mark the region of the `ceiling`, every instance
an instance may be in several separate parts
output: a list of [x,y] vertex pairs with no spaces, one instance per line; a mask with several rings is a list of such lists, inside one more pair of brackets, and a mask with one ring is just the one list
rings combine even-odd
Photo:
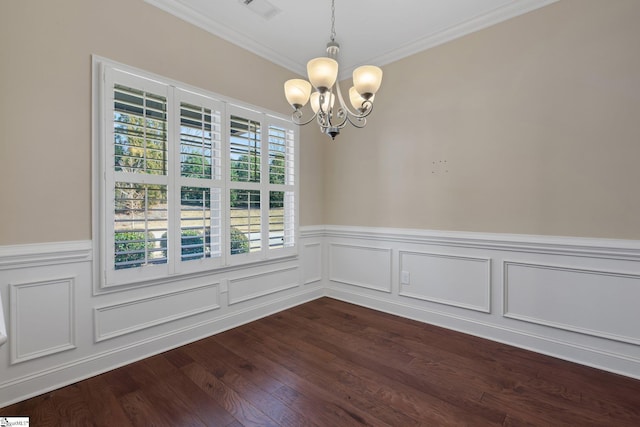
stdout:
[[[369,0],[335,0],[336,41],[340,43],[340,78],[346,78],[358,65],[369,64],[381,66],[418,52],[552,3],[558,0],[401,0],[391,1]],[[144,0],[148,3],[301,75],[306,75],[306,62],[312,58],[325,55],[325,46],[330,37],[331,23],[331,0]]]

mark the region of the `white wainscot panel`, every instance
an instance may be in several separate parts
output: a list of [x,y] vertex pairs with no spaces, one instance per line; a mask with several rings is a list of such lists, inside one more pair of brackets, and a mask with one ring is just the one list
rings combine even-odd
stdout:
[[220,308],[219,307],[219,283],[214,283],[174,292],[161,294],[141,299],[100,307],[94,309],[95,338],[97,342],[142,330],[151,327]]
[[298,286],[299,274],[298,266],[286,268],[263,272],[255,274],[232,279],[229,280],[228,289],[228,300],[230,305],[257,298],[285,290],[293,288]]
[[489,313],[490,309],[490,300],[491,278],[490,259],[474,257],[422,252],[400,251],[400,295],[413,298]]
[[320,281],[322,280],[322,248],[321,243],[317,242],[318,243],[310,243],[304,244],[303,257],[303,264],[304,284],[308,284]]
[[391,274],[392,250],[388,248],[384,248],[339,244],[330,244],[330,280],[333,281],[389,293],[391,292]]
[[637,305],[640,300],[640,274],[633,274],[610,271],[504,261],[504,316],[511,318],[633,344],[640,344],[640,310]]
[[75,348],[75,330],[74,277],[70,277],[44,281],[10,284],[10,305],[11,331],[9,336],[11,352],[11,363],[14,364]]

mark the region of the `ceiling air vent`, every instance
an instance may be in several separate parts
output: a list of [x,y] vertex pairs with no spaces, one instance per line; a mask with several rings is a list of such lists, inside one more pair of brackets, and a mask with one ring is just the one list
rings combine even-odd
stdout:
[[276,15],[282,11],[266,0],[239,0],[239,2],[245,6],[250,10],[260,16],[266,20],[268,20],[272,18]]

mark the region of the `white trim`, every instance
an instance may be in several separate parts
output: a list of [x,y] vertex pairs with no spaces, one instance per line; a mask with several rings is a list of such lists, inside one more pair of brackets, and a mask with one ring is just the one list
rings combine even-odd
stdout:
[[571,273],[577,273],[634,279],[640,283],[640,274],[599,269],[590,269],[539,263],[534,263],[504,260],[503,263],[503,317],[508,318],[564,330],[622,342],[636,345],[640,345],[640,338],[625,336],[563,323],[555,322],[539,318],[524,315],[509,311],[508,302],[509,285],[508,270],[508,266],[521,266],[532,268],[546,269]]
[[[371,58],[368,62],[380,65],[385,65],[464,36],[499,23],[534,10],[554,3],[559,0],[518,0],[492,11],[436,32],[425,37],[395,48],[390,52]],[[306,75],[306,65],[292,60],[260,42],[236,31],[232,28],[219,22],[207,18],[175,0],[145,0],[145,2],[152,5],[208,32],[243,48],[273,63],[288,69],[300,75]],[[355,67],[340,70],[339,80],[347,79]]]
[[640,240],[607,239],[557,236],[527,235],[500,233],[488,233],[392,228],[354,227],[329,225],[324,227],[326,237],[334,237],[383,241],[392,241],[400,243],[412,243],[430,245],[475,248],[481,249],[557,255],[612,259],[622,259],[640,261]]
[[[148,297],[93,308],[94,332],[95,342],[99,342],[146,329],[176,320],[215,310],[220,308],[220,282],[214,282],[209,284],[178,290],[180,291],[162,293]],[[143,304],[147,302],[156,301],[167,299],[180,295],[198,292],[207,289],[215,289],[217,296],[214,304],[207,305],[184,312],[178,313],[148,322],[137,324],[128,328],[122,329],[109,333],[101,333],[102,318],[99,316],[103,313],[121,308]]]
[[302,75],[306,74],[306,69],[304,65],[299,64],[265,45],[243,34],[236,31],[232,28],[210,19],[179,3],[179,2],[171,0],[146,0],[144,1],[156,7],[231,43],[239,46],[269,61]]
[[91,261],[93,256],[92,245],[92,241],[81,241],[55,242],[49,243],[27,244],[0,246],[0,270],[5,270],[19,268],[30,268],[39,266]]
[[560,0],[519,0],[495,10],[466,21],[436,32],[423,38],[414,41],[403,46],[396,47],[392,51],[369,60],[369,62],[384,65],[391,63],[437,46],[444,44],[467,35],[481,30],[518,16],[554,3]]
[[273,287],[261,292],[255,292],[245,296],[236,298],[232,296],[234,284],[258,278],[262,279],[266,277],[283,273],[297,270],[298,266],[291,267],[260,272],[261,273],[251,274],[235,278],[229,279],[227,287],[228,301],[229,306],[279,292],[297,287],[300,285],[296,282],[290,283],[285,283],[285,284]]
[[[393,278],[392,267],[392,248],[383,248],[372,246],[358,245],[339,243],[329,243],[329,255],[328,259],[329,265],[329,281],[342,283],[363,288],[390,293],[392,292],[392,282]],[[378,252],[382,252],[388,254],[388,271],[389,275],[386,279],[387,286],[383,287],[379,287],[363,282],[339,277],[335,275],[332,259],[332,249],[336,247],[351,248],[365,251]]]
[[319,247],[320,253],[316,260],[317,264],[316,264],[319,274],[320,275],[309,278],[303,278],[303,284],[306,285],[313,283],[318,282],[322,280],[322,263],[323,259],[322,254],[322,246],[321,242],[314,242],[312,243],[305,243],[303,246],[303,251],[306,251],[306,248]]
[[[76,348],[75,281],[77,277],[61,277],[47,280],[15,283],[9,283],[10,296],[9,300],[10,304],[10,324],[11,330],[9,338],[9,343],[11,358],[11,365],[74,349]],[[21,310],[21,305],[20,291],[24,289],[38,287],[53,286],[58,285],[66,286],[66,292],[68,295],[67,306],[66,332],[67,342],[60,342],[53,346],[36,350],[26,353],[21,352],[20,342],[24,341],[28,334],[25,333],[20,329],[21,325],[18,315]],[[39,331],[37,338],[42,338]]]
[[451,300],[428,297],[405,290],[406,286],[401,286],[398,294],[401,296],[449,305],[456,307],[487,313],[491,313],[491,258],[444,254],[442,253],[415,251],[409,251],[401,250],[398,255],[399,259],[399,267],[398,276],[403,269],[403,260],[402,255],[409,254],[458,260],[481,262],[486,265],[486,278],[485,289],[486,305],[482,306],[466,304]]

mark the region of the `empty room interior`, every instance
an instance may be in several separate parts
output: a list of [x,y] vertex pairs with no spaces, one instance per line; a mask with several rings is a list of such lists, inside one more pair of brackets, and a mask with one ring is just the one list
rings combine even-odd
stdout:
[[479,425],[640,425],[640,48],[640,0],[414,0],[388,3],[362,0],[58,0],[2,0],[0,10],[0,419],[30,421],[32,425]]

